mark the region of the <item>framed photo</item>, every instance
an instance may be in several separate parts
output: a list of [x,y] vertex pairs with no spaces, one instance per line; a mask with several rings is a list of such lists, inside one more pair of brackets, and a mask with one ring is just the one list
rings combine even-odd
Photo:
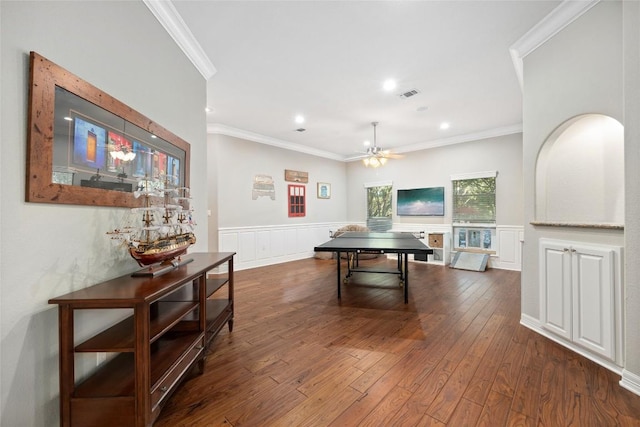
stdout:
[[322,199],[330,199],[331,195],[331,184],[327,183],[318,182],[317,185],[317,198]]

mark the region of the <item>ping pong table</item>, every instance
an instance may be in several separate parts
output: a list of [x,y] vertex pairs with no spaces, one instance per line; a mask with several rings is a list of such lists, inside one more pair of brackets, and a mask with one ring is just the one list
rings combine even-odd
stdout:
[[[338,298],[341,299],[341,253],[347,253],[347,273],[343,283],[347,283],[353,272],[397,274],[404,289],[404,302],[408,304],[408,254],[433,254],[433,250],[427,246],[413,233],[405,232],[345,232],[314,248],[315,252],[335,252],[337,259],[337,286]],[[382,269],[360,268],[358,256],[363,253],[397,254],[397,269]]]

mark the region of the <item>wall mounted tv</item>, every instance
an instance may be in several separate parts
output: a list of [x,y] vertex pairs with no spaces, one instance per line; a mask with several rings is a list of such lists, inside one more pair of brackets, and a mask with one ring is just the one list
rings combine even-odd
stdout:
[[431,188],[407,189],[401,189],[397,190],[397,216],[444,216],[444,187],[429,187]]

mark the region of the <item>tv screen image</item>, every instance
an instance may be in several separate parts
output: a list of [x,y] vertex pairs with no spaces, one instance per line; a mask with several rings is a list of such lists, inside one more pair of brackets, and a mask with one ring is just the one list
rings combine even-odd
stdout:
[[397,190],[397,216],[444,216],[444,187],[429,187],[431,188],[407,189],[403,189]]

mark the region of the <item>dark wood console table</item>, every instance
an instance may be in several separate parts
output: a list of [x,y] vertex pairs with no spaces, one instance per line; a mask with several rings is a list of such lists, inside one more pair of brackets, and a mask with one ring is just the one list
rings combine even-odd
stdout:
[[[194,365],[203,370],[205,349],[227,322],[231,332],[233,325],[233,253],[194,253],[183,256],[192,261],[168,273],[155,277],[139,277],[123,276],[52,299],[48,303],[59,305],[60,426],[151,426],[156,419],[163,405]],[[132,315],[76,345],[74,334],[74,311],[83,309],[131,309]],[[112,355],[85,379],[75,383],[75,353],[100,353]],[[219,273],[211,272],[218,267],[223,267],[226,262],[228,271]],[[228,291],[222,298],[217,294],[222,294],[225,285]]]

